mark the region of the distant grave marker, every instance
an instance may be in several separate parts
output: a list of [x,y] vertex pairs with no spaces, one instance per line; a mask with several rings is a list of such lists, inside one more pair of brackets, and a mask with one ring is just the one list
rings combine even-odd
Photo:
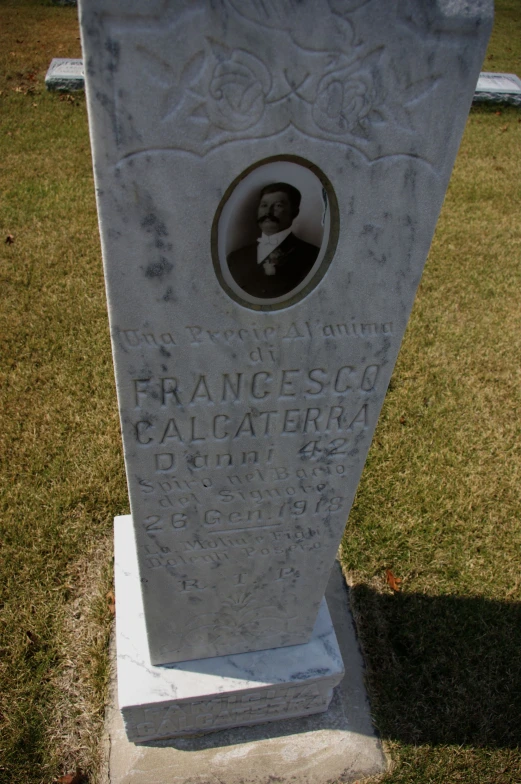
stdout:
[[479,77],[474,96],[474,103],[503,103],[517,106],[521,106],[521,79],[514,74],[491,72],[481,72]]
[[84,68],[82,59],[53,58],[45,78],[45,84],[47,89],[51,91],[71,92],[84,89]]

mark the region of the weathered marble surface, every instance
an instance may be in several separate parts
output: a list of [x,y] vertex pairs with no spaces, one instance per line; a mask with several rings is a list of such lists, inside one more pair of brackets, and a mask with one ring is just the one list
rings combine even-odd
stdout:
[[50,65],[45,78],[45,85],[48,90],[71,92],[70,91],[84,90],[84,68],[82,59],[53,58]]
[[521,79],[514,74],[494,72],[481,72],[479,77],[474,96],[473,103],[503,103],[517,106],[521,106]]
[[[312,0],[299,3],[245,0],[187,1],[85,0],[80,6],[97,195],[126,466],[152,662],[165,663],[306,643],[310,638],[404,332],[473,95],[492,22],[490,0]],[[242,245],[256,218],[261,186],[278,181],[299,183],[304,198],[293,228],[300,239],[317,247],[324,232],[316,268],[290,292],[270,300],[244,294],[227,268],[226,255]]]
[[326,602],[323,598],[311,639],[307,644],[193,661],[169,666],[151,664],[148,650],[135,543],[132,534],[132,521],[130,515],[115,518],[115,570],[117,635],[118,699],[129,741],[141,742],[312,714],[328,709],[333,690],[344,674],[342,660]]

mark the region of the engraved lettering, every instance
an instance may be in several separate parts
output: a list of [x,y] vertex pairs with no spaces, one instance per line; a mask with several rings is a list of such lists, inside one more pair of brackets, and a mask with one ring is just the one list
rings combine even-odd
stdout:
[[176,423],[175,419],[171,418],[168,422],[162,437],[160,443],[164,443],[169,440],[177,440],[183,443],[183,439],[180,433]]
[[367,428],[367,404],[364,404],[359,411],[350,424],[348,428],[349,430],[353,429],[355,425],[360,424],[363,428]]
[[362,379],[361,386],[360,388],[364,391],[370,391],[374,388],[376,381],[379,369],[379,365],[369,365],[365,370]]
[[280,387],[280,396],[285,397],[292,397],[296,396],[296,392],[294,388],[293,383],[291,376],[298,376],[301,370],[282,370],[282,377]]
[[237,438],[243,435],[250,435],[255,437],[255,433],[250,413],[247,413],[244,417],[234,437]]
[[175,462],[175,458],[173,453],[159,453],[155,455],[156,470],[165,472],[170,470],[174,468]]
[[225,439],[229,434],[225,427],[226,423],[230,421],[228,416],[221,414],[214,417],[213,424],[213,435],[215,439],[220,440]]
[[140,337],[138,332],[134,330],[124,330],[123,333],[126,339],[130,346],[136,346],[140,345]]
[[302,338],[305,336],[300,333],[296,324],[297,323],[292,323],[286,335],[283,336],[283,340],[291,340],[297,338]]
[[135,403],[136,407],[141,407],[141,402],[140,397],[147,397],[147,387],[151,379],[134,379],[135,397]]
[[161,341],[165,344],[171,344],[175,345],[176,343],[175,339],[173,337],[170,333],[165,333],[161,334]]
[[341,428],[341,424],[340,420],[344,411],[344,408],[340,406],[331,407],[326,427],[326,431],[330,431],[332,422],[336,422],[336,426],[339,431]]
[[310,395],[317,395],[321,393],[325,386],[325,381],[320,380],[316,375],[328,376],[325,370],[321,368],[316,368],[308,371],[308,378],[311,383],[315,384],[319,389],[307,387],[305,391]]
[[339,438],[332,441],[329,445],[326,451],[329,456],[345,455],[346,453],[345,449],[343,449],[347,443],[347,439],[343,438]]
[[348,382],[348,376],[354,371],[354,367],[346,366],[339,369],[336,375],[334,384],[334,388],[335,392],[342,393],[346,392],[347,390],[352,388]]
[[286,579],[290,577],[295,577],[295,578],[299,577],[299,571],[291,567],[284,567],[279,570],[279,575],[277,580],[281,580]]
[[190,439],[193,443],[197,442],[206,441],[205,437],[201,435],[197,436],[195,430],[196,432],[196,417],[193,416],[190,418],[191,422],[191,435]]
[[190,402],[191,403],[202,400],[204,401],[213,402],[207,385],[205,375],[200,375],[193,392]]
[[285,433],[293,433],[297,432],[299,426],[300,418],[300,409],[290,409],[285,412],[283,431]]
[[270,373],[261,371],[253,375],[251,385],[251,390],[252,396],[256,399],[264,399],[269,394],[269,390],[266,388],[266,384],[272,380],[272,374]]
[[140,421],[135,424],[136,438],[139,444],[146,445],[150,443],[154,439],[149,435],[147,435],[147,431],[152,428],[152,424],[147,421]]
[[235,401],[239,400],[241,392],[241,385],[242,373],[236,373],[235,386],[234,387],[229,375],[226,372],[223,376],[223,381],[222,402],[225,402],[227,399],[227,393],[229,390],[232,395],[232,400]]
[[174,529],[181,529],[186,527],[187,517],[184,513],[173,513],[171,517],[171,524]]
[[304,425],[304,433],[310,432],[310,426],[313,425],[313,432],[318,432],[319,428],[317,424],[317,420],[319,419],[321,412],[321,408],[308,408],[306,412],[305,420]]
[[204,590],[206,586],[201,582],[197,579],[182,580],[182,587],[181,592],[186,593],[191,591],[200,590]]
[[186,328],[189,332],[192,339],[191,343],[201,343],[204,341],[199,337],[203,331],[200,327],[196,326],[187,326]]
[[173,399],[179,405],[181,405],[177,390],[177,379],[165,377],[161,379],[161,401],[163,406],[166,406],[169,401]]
[[276,417],[279,412],[275,410],[276,411],[270,411],[260,412],[259,417],[258,417],[260,421],[262,417],[266,417],[264,435],[268,435],[270,432],[271,417]]
[[204,520],[207,525],[213,525],[221,521],[221,515],[219,511],[215,510],[210,510],[205,513]]
[[147,532],[156,531],[162,531],[161,517],[158,515],[152,515],[148,517],[142,522],[144,527]]

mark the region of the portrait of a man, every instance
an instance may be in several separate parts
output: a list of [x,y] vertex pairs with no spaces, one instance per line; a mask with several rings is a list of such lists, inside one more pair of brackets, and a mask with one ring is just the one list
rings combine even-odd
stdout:
[[246,293],[257,298],[268,299],[280,297],[290,292],[304,280],[312,268],[319,254],[319,247],[309,243],[296,236],[292,229],[293,223],[299,214],[301,201],[301,193],[295,186],[284,182],[276,182],[265,186],[260,190],[256,219],[257,225],[261,233],[257,241],[234,250],[227,256],[227,262],[230,273],[236,284]]

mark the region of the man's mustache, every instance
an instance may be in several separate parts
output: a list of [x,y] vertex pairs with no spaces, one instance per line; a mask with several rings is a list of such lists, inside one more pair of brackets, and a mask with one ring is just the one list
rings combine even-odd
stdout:
[[267,214],[258,218],[257,222],[260,224],[261,223],[267,220],[278,224],[280,221],[277,217],[271,214]]

